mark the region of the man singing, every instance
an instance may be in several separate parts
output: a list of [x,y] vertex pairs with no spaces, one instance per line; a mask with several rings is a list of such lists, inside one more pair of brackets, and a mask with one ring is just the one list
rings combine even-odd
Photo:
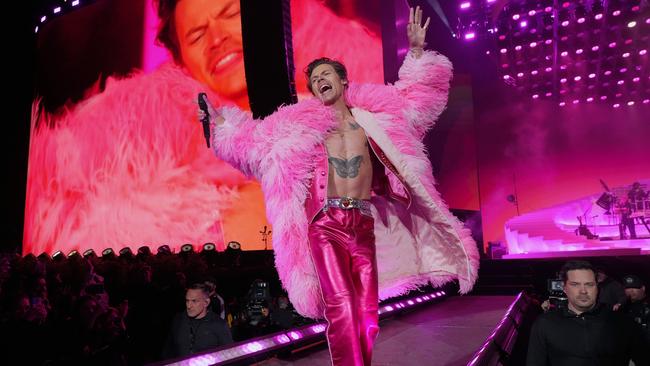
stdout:
[[435,189],[431,166],[421,140],[445,107],[452,70],[449,60],[436,52],[424,50],[424,41],[429,19],[422,25],[422,12],[419,7],[410,11],[407,30],[410,49],[399,73],[400,79],[393,85],[362,85],[349,83],[345,67],[339,62],[325,58],[316,59],[307,68],[308,85],[315,98],[282,108],[259,122],[235,107],[209,108],[212,142],[216,154],[242,171],[259,179],[266,199],[267,215],[273,226],[273,244],[278,272],[294,306],[303,315],[315,318],[325,317],[328,323],[327,336],[333,365],[370,365],[373,344],[378,332],[377,318],[378,300],[398,295],[429,282],[436,286],[457,278],[462,293],[468,293],[476,279],[478,267],[477,248],[467,229],[451,214]]

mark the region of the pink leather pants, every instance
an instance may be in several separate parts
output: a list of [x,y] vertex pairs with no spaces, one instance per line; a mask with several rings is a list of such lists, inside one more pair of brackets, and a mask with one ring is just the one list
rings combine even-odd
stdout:
[[372,217],[362,214],[359,209],[343,209],[330,207],[325,211],[319,213],[309,228],[309,235],[311,254],[318,275],[325,307],[325,315],[328,325],[326,333],[333,365],[338,366],[370,366],[373,344],[379,330],[378,323],[378,282],[375,250],[374,221]]

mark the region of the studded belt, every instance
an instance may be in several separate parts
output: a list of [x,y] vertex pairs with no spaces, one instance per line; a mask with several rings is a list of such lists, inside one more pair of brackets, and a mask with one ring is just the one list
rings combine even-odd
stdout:
[[331,207],[343,209],[345,210],[350,209],[359,209],[362,214],[372,217],[371,204],[369,200],[356,199],[347,197],[343,197],[339,198],[328,198],[325,205],[323,209],[324,211]]

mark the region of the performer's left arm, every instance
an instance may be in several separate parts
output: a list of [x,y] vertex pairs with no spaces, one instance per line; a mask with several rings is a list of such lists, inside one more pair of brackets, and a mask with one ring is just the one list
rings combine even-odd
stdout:
[[450,81],[453,71],[452,63],[444,56],[434,51],[425,50],[425,37],[430,21],[430,17],[422,25],[422,11],[418,6],[415,10],[411,8],[407,28],[407,32],[409,44],[409,51],[399,71],[399,80],[395,83],[395,87],[405,100],[406,107],[405,115],[410,125],[418,137],[422,138],[428,129],[432,127],[438,117],[444,109],[447,103]]

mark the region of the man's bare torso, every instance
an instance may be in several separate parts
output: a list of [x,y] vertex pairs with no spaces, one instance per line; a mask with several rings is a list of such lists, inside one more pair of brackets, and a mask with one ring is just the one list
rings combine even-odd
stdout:
[[367,138],[363,129],[351,119],[346,119],[326,140],[329,168],[328,197],[349,197],[359,199],[369,199],[372,185],[372,165]]

